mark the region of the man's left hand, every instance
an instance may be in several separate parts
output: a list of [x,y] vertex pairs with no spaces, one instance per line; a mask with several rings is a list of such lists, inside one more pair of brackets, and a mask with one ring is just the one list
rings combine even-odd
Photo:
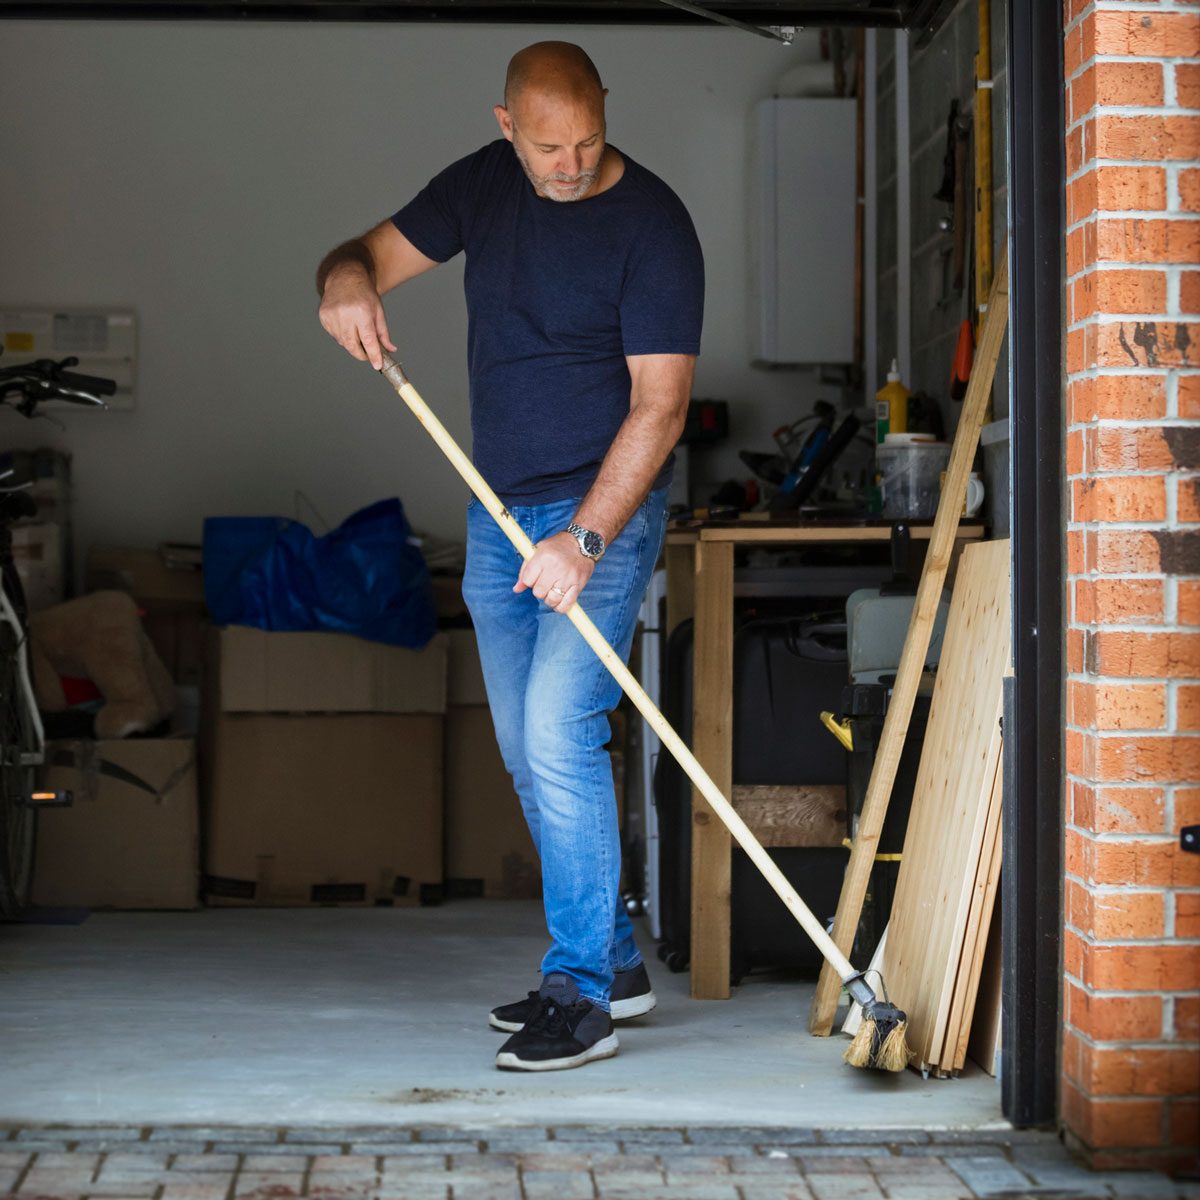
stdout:
[[573,535],[563,531],[537,543],[533,556],[524,562],[513,590],[518,593],[531,588],[535,596],[557,612],[564,613],[574,604],[593,573],[596,564],[582,553]]

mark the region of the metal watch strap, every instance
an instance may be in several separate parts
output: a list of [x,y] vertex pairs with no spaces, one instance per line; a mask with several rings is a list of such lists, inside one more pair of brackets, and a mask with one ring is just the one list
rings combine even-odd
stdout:
[[[601,535],[575,523],[571,523],[567,528],[567,532],[575,538],[582,554],[593,561],[598,561],[603,555],[607,547]],[[599,544],[594,551],[589,550],[588,543]]]

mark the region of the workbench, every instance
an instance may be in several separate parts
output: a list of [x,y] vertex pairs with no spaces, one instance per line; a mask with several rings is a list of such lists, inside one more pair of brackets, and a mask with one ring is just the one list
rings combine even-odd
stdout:
[[[733,648],[734,636],[734,552],[737,547],[760,546],[783,547],[889,544],[894,522],[808,518],[675,521],[668,529],[663,553],[667,573],[666,626],[668,635],[683,619],[694,618],[693,709],[693,753],[726,797],[732,797]],[[731,835],[701,795],[693,788],[692,809],[690,996],[699,999],[727,999],[730,994],[730,945]],[[960,523],[955,550],[984,536],[983,524]],[[928,543],[933,522],[907,522],[913,542]]]

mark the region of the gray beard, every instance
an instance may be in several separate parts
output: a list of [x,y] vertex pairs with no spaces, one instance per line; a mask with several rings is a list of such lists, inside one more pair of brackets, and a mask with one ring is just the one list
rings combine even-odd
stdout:
[[[582,198],[591,188],[599,177],[607,146],[602,149],[600,158],[593,169],[580,172],[579,176],[571,177],[557,172],[542,176],[537,175],[532,169],[527,159],[513,141],[513,150],[527,177],[539,195],[556,202],[572,202]],[[546,185],[554,180],[574,184],[569,190],[555,189],[548,189]]]

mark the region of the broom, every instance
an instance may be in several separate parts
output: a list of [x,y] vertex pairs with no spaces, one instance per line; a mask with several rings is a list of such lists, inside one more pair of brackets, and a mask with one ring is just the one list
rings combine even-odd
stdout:
[[[896,1072],[905,1069],[911,1056],[906,1041],[907,1016],[895,1006],[878,998],[861,971],[857,973],[734,809],[577,602],[565,613],[729,830],[840,977],[853,1000],[863,1007],[863,1020],[843,1059],[851,1066]],[[402,367],[384,352],[382,372],[525,560],[533,555],[535,547],[404,374]]]

